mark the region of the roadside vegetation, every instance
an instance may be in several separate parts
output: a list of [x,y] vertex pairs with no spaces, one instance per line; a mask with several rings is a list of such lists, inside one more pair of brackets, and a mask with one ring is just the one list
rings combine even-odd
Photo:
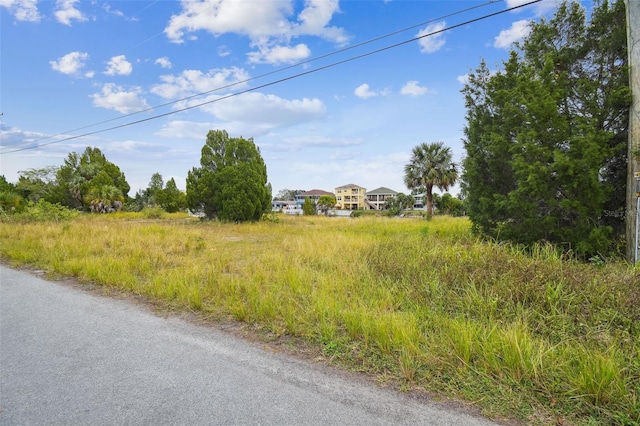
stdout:
[[271,216],[269,220],[238,224],[202,221],[185,215],[163,213],[158,217],[144,212],[85,215],[54,221],[0,221],[0,257],[12,265],[40,268],[53,276],[63,276],[138,295],[172,309],[190,311],[217,321],[239,321],[273,339],[314,348],[330,363],[369,375],[405,390],[424,389],[475,404],[491,417],[519,418],[530,424],[639,424],[640,418],[640,270],[623,263],[590,264],[574,261],[546,244],[526,249],[476,240],[467,219],[436,216],[432,220],[382,217],[343,218]]

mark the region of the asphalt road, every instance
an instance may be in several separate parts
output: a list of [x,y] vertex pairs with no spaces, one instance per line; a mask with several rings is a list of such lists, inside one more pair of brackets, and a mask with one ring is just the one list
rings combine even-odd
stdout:
[[336,372],[325,366],[309,363],[283,354],[266,351],[263,347],[210,327],[199,326],[177,318],[163,318],[130,301],[107,298],[63,284],[46,281],[28,273],[0,267],[0,425],[402,425],[439,425],[476,426],[493,424],[488,421],[437,403],[426,403]]

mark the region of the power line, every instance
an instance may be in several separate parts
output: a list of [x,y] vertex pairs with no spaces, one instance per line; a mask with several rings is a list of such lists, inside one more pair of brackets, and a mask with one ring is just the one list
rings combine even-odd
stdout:
[[[367,40],[345,48],[341,49],[316,57],[249,78],[175,100],[154,106],[131,113],[76,128],[30,141],[28,144],[36,144],[39,142],[93,127],[112,122],[122,120],[126,118],[172,105],[208,94],[227,89],[240,85],[307,64],[360,47],[401,33],[434,22],[474,10],[478,8],[484,7],[501,0],[490,0],[489,2],[474,6],[436,18],[431,19],[390,33]],[[162,34],[161,32],[141,42],[134,46],[134,48]],[[212,7],[209,7],[198,12],[199,15]],[[40,144],[36,146],[49,145],[47,144]]]
[[[411,43],[424,38],[432,36],[457,28],[490,18],[524,7],[540,2],[541,0],[532,0],[532,1],[466,21],[455,25],[420,36],[416,37],[365,53],[342,60],[311,70],[296,74],[238,92],[215,99],[165,113],[95,131],[73,136],[58,140],[33,146],[2,152],[4,154],[34,149],[53,144],[63,142],[110,131],[142,123],[189,110],[251,92],[301,77],[322,71],[345,63],[350,62],[385,51]],[[196,96],[212,92],[212,91],[202,93]],[[195,95],[184,99],[192,99]],[[268,75],[278,71],[276,71],[266,74]]]

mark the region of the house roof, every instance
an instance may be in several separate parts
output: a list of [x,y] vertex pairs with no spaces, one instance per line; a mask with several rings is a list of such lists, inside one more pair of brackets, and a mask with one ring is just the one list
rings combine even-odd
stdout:
[[317,189],[313,189],[311,190],[310,190],[300,194],[298,195],[305,196],[314,196],[318,195],[319,196],[328,195],[332,196],[335,195],[331,192],[328,192],[323,190]]
[[384,187],[381,187],[374,190],[366,192],[367,195],[372,194],[372,195],[387,194],[394,194],[392,195],[398,194],[398,192],[388,188]]
[[354,184],[345,184],[347,185],[340,186],[335,188],[335,189],[352,188],[360,188],[364,189],[364,188],[358,185]]

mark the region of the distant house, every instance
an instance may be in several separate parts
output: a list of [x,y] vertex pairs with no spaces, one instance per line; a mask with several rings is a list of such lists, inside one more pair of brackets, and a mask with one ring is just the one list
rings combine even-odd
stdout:
[[413,208],[415,210],[424,210],[425,208],[426,194],[415,194],[417,195],[413,195],[415,200]]
[[289,215],[303,215],[304,213],[302,206],[301,206],[294,202],[294,203],[287,206],[282,210],[283,213]]
[[333,193],[318,189],[313,189],[297,195],[296,196],[296,204],[303,205],[306,198],[310,198],[314,204],[318,204],[317,203],[320,197],[326,195],[330,196],[334,196]]
[[366,193],[365,203],[368,209],[377,210],[384,210],[386,201],[391,198],[396,196],[399,193],[389,188],[381,187],[374,190],[370,191]]
[[365,209],[365,200],[366,188],[364,188],[354,184],[349,184],[335,188],[336,208],[346,210],[358,210]]
[[296,206],[296,202],[294,201],[277,200],[273,200],[272,203],[272,211],[274,211],[278,212],[283,211],[289,207],[290,206]]

